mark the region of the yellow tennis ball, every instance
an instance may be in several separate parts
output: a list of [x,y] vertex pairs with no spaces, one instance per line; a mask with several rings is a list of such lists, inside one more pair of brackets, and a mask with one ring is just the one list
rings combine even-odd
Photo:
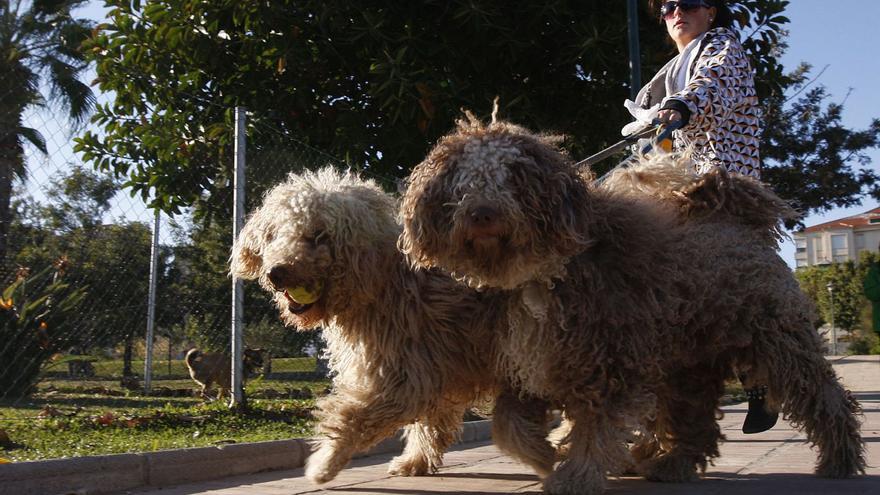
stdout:
[[323,286],[323,282],[317,281],[312,287],[308,288],[304,286],[290,287],[286,288],[286,291],[289,297],[295,301],[296,303],[304,305],[313,303],[319,299]]

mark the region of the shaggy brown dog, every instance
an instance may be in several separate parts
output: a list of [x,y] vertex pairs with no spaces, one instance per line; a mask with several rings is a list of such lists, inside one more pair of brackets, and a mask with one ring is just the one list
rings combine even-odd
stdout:
[[374,183],[327,168],[315,173],[293,174],[266,195],[262,206],[253,213],[238,238],[231,261],[231,272],[238,277],[258,280],[266,290],[272,292],[284,323],[300,329],[323,327],[334,381],[333,393],[318,402],[319,431],[324,437],[307,462],[306,476],[319,484],[333,479],[356,452],[367,449],[406,425],[406,450],[390,464],[391,474],[420,475],[435,471],[444,453],[459,433],[464,412],[474,401],[495,395],[493,339],[496,330],[489,325],[503,319],[503,307],[488,303],[488,296],[466,288],[436,270],[413,270],[395,245],[402,228],[396,220],[397,203]]
[[[194,348],[186,352],[185,362],[191,377],[201,388],[201,396],[206,399],[212,398],[207,393],[211,386],[216,384],[218,389],[216,399],[223,399],[231,388],[231,357],[224,353],[207,353]],[[262,367],[264,349],[245,349],[243,353],[243,365],[246,377]]]
[[[580,175],[550,141],[511,124],[496,122],[486,126],[472,119],[459,124],[458,131],[442,139],[414,172],[402,203],[404,233],[399,244],[417,265],[443,268],[472,286],[506,288],[509,330],[500,333],[498,345],[502,370],[522,390],[563,406],[572,431],[567,435],[568,456],[543,483],[547,493],[600,493],[607,473],[624,468],[630,459],[626,444],[630,429],[646,423],[657,439],[652,449],[642,449],[640,470],[653,480],[688,481],[718,453],[719,430],[715,417],[724,382],[734,365],[764,370],[771,396],[795,426],[806,430],[809,441],[819,448],[818,475],[844,478],[864,471],[865,463],[857,416],[858,404],[841,386],[822,354],[822,345],[812,324],[812,309],[785,263],[776,255],[776,224],[786,211],[782,202],[749,179],[728,177],[721,171],[681,185],[694,189],[672,201],[661,201],[634,188],[595,187],[587,175]],[[495,441],[525,460],[536,459],[548,449],[531,438],[518,443],[502,438]],[[740,191],[753,200],[746,207],[725,201],[723,191]],[[546,456],[534,465],[541,471],[553,462]],[[715,213],[698,202],[724,206]],[[691,207],[694,218],[682,222]]]

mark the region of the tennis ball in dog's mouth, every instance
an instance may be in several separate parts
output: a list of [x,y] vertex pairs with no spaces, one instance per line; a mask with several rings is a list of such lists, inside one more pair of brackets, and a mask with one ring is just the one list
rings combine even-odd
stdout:
[[319,281],[314,283],[311,287],[300,286],[294,287],[287,287],[286,290],[287,295],[295,302],[299,304],[304,305],[313,303],[319,299],[323,286],[322,282]]

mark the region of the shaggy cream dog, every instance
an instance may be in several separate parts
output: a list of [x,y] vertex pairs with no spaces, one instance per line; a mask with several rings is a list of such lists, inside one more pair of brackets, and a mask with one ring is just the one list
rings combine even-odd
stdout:
[[[318,402],[318,430],[324,437],[307,461],[306,476],[319,484],[333,479],[356,452],[365,450],[406,425],[406,450],[390,464],[391,474],[420,475],[432,472],[441,464],[442,455],[459,433],[464,412],[475,401],[496,394],[492,323],[503,320],[503,306],[491,303],[491,296],[480,294],[433,270],[413,271],[395,245],[402,227],[396,222],[397,202],[372,182],[328,169],[292,175],[265,195],[262,205],[250,216],[235,245],[231,260],[231,274],[244,279],[258,279],[263,288],[272,293],[284,323],[299,329],[324,328],[334,380],[333,392]],[[517,417],[531,417],[533,413],[524,409],[517,412]],[[518,398],[504,399],[519,404]]]
[[[517,386],[536,397],[564,406],[569,425],[567,457],[544,482],[545,492],[557,494],[600,493],[607,473],[625,468],[631,460],[626,442],[632,428],[646,425],[654,441],[638,447],[639,469],[651,480],[688,481],[718,453],[718,401],[734,366],[762,370],[771,397],[795,427],[803,428],[819,452],[817,475],[845,478],[865,471],[864,447],[859,432],[858,403],[843,389],[822,354],[822,345],[812,324],[812,309],[789,269],[776,253],[777,222],[791,211],[756,182],[717,171],[697,179],[667,170],[669,177],[631,174],[620,174],[607,185],[597,188],[587,174],[578,174],[552,141],[502,121],[484,125],[473,119],[461,122],[456,132],[443,138],[413,173],[401,207],[405,230],[399,245],[418,266],[443,268],[473,287],[498,287],[506,292],[508,327],[498,336],[500,370]],[[543,448],[530,437],[516,447],[535,458]],[[545,458],[535,464],[541,470],[553,460]]]

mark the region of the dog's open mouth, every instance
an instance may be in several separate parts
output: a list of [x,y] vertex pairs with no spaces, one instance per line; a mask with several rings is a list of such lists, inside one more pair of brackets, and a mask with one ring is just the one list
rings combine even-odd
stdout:
[[324,293],[324,286],[323,282],[319,280],[308,284],[293,286],[289,286],[283,289],[284,296],[288,303],[288,310],[292,313],[298,315],[303,315],[319,303]]
[[299,315],[305,313],[315,305],[315,303],[302,304],[296,301],[285,291],[285,296],[288,302],[288,310],[292,313]]

